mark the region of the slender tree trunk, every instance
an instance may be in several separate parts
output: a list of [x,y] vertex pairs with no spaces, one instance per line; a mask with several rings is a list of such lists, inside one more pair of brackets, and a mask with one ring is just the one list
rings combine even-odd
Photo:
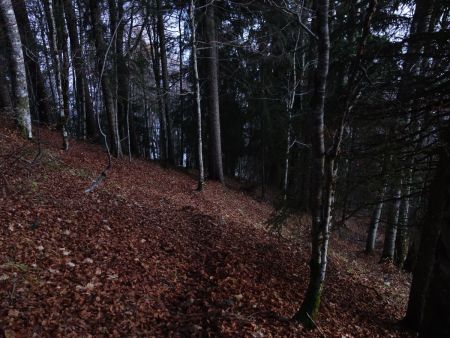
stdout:
[[209,122],[210,126],[209,145],[210,154],[209,169],[209,177],[214,180],[218,180],[223,184],[224,180],[222,161],[221,132],[220,122],[219,99],[218,49],[217,46],[215,17],[214,2],[207,4],[205,22],[207,42],[209,47],[209,58],[208,62],[209,68]]
[[185,109],[184,105],[183,70],[183,60],[184,54],[183,52],[184,48],[183,44],[182,25],[183,20],[182,16],[184,11],[180,11],[178,19],[178,25],[179,37],[178,41],[179,47],[179,83],[180,105],[180,110],[181,116],[180,127],[179,150],[179,165],[183,167],[184,165],[185,141]]
[[24,0],[14,0],[12,2],[17,20],[20,24],[18,26],[22,42],[28,50],[28,52],[24,53],[25,65],[30,76],[31,82],[30,84],[33,89],[38,110],[39,118],[40,122],[48,123],[51,112],[50,105],[51,103],[45,85],[44,80],[39,63],[39,55],[35,35],[32,31],[31,28],[26,6]]
[[366,254],[371,254],[374,252],[379,224],[380,223],[382,211],[384,203],[383,200],[387,189],[387,185],[385,184],[379,194],[378,201],[373,211],[369,228],[366,244],[366,251],[365,249]]
[[57,108],[59,120],[59,127],[61,131],[63,143],[63,149],[67,150],[69,146],[68,141],[68,136],[66,124],[67,120],[66,111],[67,104],[64,100],[68,97],[64,92],[63,83],[63,60],[62,51],[59,50],[60,44],[58,41],[58,34],[57,30],[62,29],[56,25],[55,14],[55,6],[56,0],[45,0],[43,1],[49,32],[49,39],[52,55],[53,64],[55,71],[57,104]]
[[203,189],[204,181],[203,149],[202,132],[202,124],[201,103],[201,99],[198,68],[197,55],[196,23],[195,18],[195,1],[191,0],[190,3],[189,13],[190,17],[191,41],[192,47],[193,69],[194,75],[194,82],[196,105],[197,138],[198,160],[198,168],[199,172],[198,181],[198,186],[197,190],[201,191]]
[[85,123],[86,136],[89,138],[95,138],[97,135],[97,130],[94,111],[91,97],[89,92],[88,83],[86,76],[86,71],[84,65],[84,61],[82,53],[82,49],[79,41],[77,29],[77,20],[73,6],[72,0],[63,0],[64,4],[64,10],[70,42],[72,60],[75,73],[76,85],[76,94],[77,106],[79,107],[78,114],[84,117],[83,123]]
[[[329,65],[329,55],[330,47],[328,18],[329,0],[316,0],[317,16],[318,56],[316,72],[316,80],[312,106],[311,120],[312,122],[312,177],[311,196],[312,226],[311,230],[312,242],[310,265],[310,272],[309,283],[304,300],[298,312],[295,314],[294,319],[299,320],[309,327],[313,326],[318,313],[325,277],[327,262],[327,257],[329,234],[329,228],[328,217],[324,217],[323,213],[324,207],[324,186],[326,178],[325,157],[324,124],[324,110],[327,80]],[[333,163],[328,162],[327,173],[333,168]]]
[[401,200],[401,181],[394,189],[392,196],[393,200],[390,207],[387,222],[383,250],[381,258],[382,261],[393,261],[394,257],[397,232]]
[[14,100],[13,101],[16,118],[23,132],[28,138],[32,139],[32,127],[30,110],[24,60],[21,41],[16,19],[11,1],[9,0],[0,0],[0,13],[5,24],[5,30],[7,34],[11,50],[9,55],[10,59],[10,63],[12,91]]
[[[409,168],[407,171],[406,184],[403,194],[404,197],[401,205],[398,226],[398,231],[396,241],[395,259],[395,263],[397,267],[402,268],[406,258],[408,252],[409,228],[410,201],[411,187],[412,181],[413,169]],[[410,163],[411,167],[414,163]]]
[[160,61],[157,38],[156,34],[152,33],[150,25],[147,26],[147,31],[151,45],[150,52],[152,61],[152,65],[155,81],[158,107],[159,117],[159,121],[160,129],[159,127],[160,151],[160,159],[164,167],[168,165],[168,158],[169,146],[167,134],[168,134],[168,125],[166,117],[165,106],[161,88]]
[[159,47],[160,51],[159,55],[161,60],[162,82],[162,96],[164,108],[164,112],[166,121],[166,135],[168,151],[167,156],[167,160],[171,165],[175,165],[175,161],[174,146],[172,136],[172,120],[170,112],[169,97],[169,80],[167,60],[166,43],[164,20],[161,3],[161,0],[156,0],[157,10],[157,27],[159,39]]
[[63,137],[63,149],[67,151],[69,146],[68,139],[68,130],[67,126],[70,114],[69,101],[69,56],[67,44],[67,33],[62,0],[54,0],[53,5],[53,10],[57,40],[57,47],[59,59],[62,101],[63,105],[64,117],[62,120],[61,125]]
[[104,105],[108,119],[111,148],[114,155],[118,157],[122,156],[122,150],[119,137],[117,113],[112,90],[112,86],[110,78],[106,71],[105,66],[107,55],[107,47],[103,37],[103,33],[99,5],[96,0],[89,0],[91,22],[94,33],[94,39],[97,55],[97,60],[98,74],[101,79],[101,83]]

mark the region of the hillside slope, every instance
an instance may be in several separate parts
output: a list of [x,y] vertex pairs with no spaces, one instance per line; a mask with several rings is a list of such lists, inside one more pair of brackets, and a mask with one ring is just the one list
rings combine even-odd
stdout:
[[[92,193],[83,192],[105,167],[106,157],[100,146],[72,140],[70,150],[66,153],[59,150],[60,139],[56,133],[41,128],[42,155],[33,163],[38,148],[21,139],[13,130],[0,127],[0,179],[2,183],[0,194],[0,336],[78,337],[85,336],[244,336],[255,337],[277,336],[320,337],[319,330],[307,332],[289,320],[299,305],[307,285],[308,271],[307,228],[302,228],[300,239],[284,239],[266,232],[264,223],[272,211],[268,204],[261,203],[239,192],[208,182],[203,193],[195,192],[195,178],[174,170],[165,170],[152,163],[136,160],[115,160],[106,180]],[[371,274],[359,255],[347,256],[340,252],[347,245],[336,237],[333,241],[328,279],[318,324],[327,337],[411,337],[394,325],[403,315],[407,291],[406,278],[395,279],[396,272],[391,272],[392,284],[384,283],[384,268],[378,267],[379,271]]]

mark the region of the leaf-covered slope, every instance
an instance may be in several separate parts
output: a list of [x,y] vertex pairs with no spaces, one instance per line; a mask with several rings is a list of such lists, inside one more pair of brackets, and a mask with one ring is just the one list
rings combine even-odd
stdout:
[[[272,208],[239,192],[208,182],[203,193],[195,192],[196,183],[194,178],[178,171],[161,169],[158,165],[143,161],[115,160],[106,180],[91,194],[83,192],[103,168],[107,159],[99,146],[73,140],[67,153],[58,150],[59,135],[41,129],[42,155],[33,163],[38,147],[28,144],[10,129],[0,128],[0,169],[2,188],[0,199],[0,331],[8,337],[36,335],[42,337],[67,336],[247,336],[254,337],[277,336],[320,336],[319,330],[308,332],[288,320],[300,303],[307,284],[308,273],[307,260],[309,253],[305,240],[282,239],[265,231],[264,223]],[[346,245],[338,245],[333,253],[319,323],[321,329],[328,337],[411,337],[393,325],[403,314],[404,296],[395,298],[399,289],[383,287],[366,279],[381,277],[365,273],[365,265],[353,272],[340,253]]]

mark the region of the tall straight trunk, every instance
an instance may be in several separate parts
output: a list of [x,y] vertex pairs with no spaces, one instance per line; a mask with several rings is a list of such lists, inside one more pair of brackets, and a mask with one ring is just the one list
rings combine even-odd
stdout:
[[383,201],[385,193],[387,189],[387,185],[385,183],[378,197],[378,201],[374,209],[372,214],[366,243],[365,253],[370,254],[374,252],[379,224],[381,219],[382,209],[383,209],[384,201]]
[[297,36],[291,63],[293,76],[292,81],[292,87],[288,93],[287,112],[288,121],[287,129],[285,157],[284,161],[283,188],[283,200],[286,201],[287,199],[288,184],[289,178],[289,166],[290,154],[292,138],[292,113],[295,103],[296,96],[298,83],[297,80],[297,76],[296,55],[301,36],[301,32],[300,30]]
[[59,59],[62,98],[64,114],[64,117],[61,123],[61,126],[63,134],[63,147],[66,151],[69,147],[68,140],[67,124],[70,116],[69,99],[69,54],[67,44],[67,33],[62,0],[54,0],[53,6],[55,25],[57,40]]
[[161,0],[156,0],[157,12],[157,28],[159,39],[159,48],[160,52],[159,54],[161,62],[162,93],[162,98],[164,107],[164,111],[166,122],[166,134],[168,151],[167,156],[168,163],[175,166],[175,161],[174,146],[172,136],[172,120],[170,112],[169,97],[169,80],[167,59],[166,44],[164,21],[163,13],[161,4]]
[[[124,48],[125,21],[124,18],[124,1],[122,0],[117,1],[113,0],[109,0],[110,24],[110,28],[111,36],[114,36],[113,44],[114,76],[114,88],[117,112],[119,124],[119,135],[121,139],[127,138],[127,143],[130,142],[130,149],[133,154],[138,154],[138,143],[132,131],[134,124],[133,117],[128,110],[129,106],[128,102],[129,94],[129,87],[130,77],[127,59],[125,55]],[[130,128],[130,135],[128,135],[128,129]]]
[[309,284],[302,304],[298,312],[295,314],[294,319],[299,320],[309,327],[313,326],[318,313],[325,277],[327,262],[327,256],[329,236],[329,218],[323,215],[323,211],[325,206],[324,197],[325,191],[324,191],[326,176],[325,169],[329,173],[330,166],[332,169],[332,163],[328,163],[327,168],[325,168],[324,114],[327,79],[329,66],[329,56],[330,48],[328,14],[329,4],[329,0],[316,0],[317,16],[318,56],[315,80],[315,86],[313,98],[311,115],[312,145],[312,174],[311,197],[312,225],[311,232],[312,244],[311,251]]
[[381,259],[383,261],[393,261],[394,257],[397,232],[401,201],[401,182],[394,187],[392,197],[393,201],[391,202],[388,216],[385,234],[384,245],[382,254]]
[[65,102],[67,98],[63,82],[63,58],[62,51],[59,49],[60,45],[58,42],[58,34],[57,30],[62,29],[56,25],[55,14],[56,0],[43,0],[49,33],[49,39],[51,50],[53,64],[55,71],[56,92],[57,100],[57,108],[59,120],[59,128],[61,131],[63,143],[63,149],[68,150],[68,135],[66,125],[67,119],[66,112],[67,102]]
[[204,180],[203,148],[202,133],[202,125],[201,102],[201,95],[200,91],[199,78],[197,56],[197,45],[196,32],[195,9],[195,1],[191,0],[189,9],[191,34],[192,54],[193,63],[194,81],[196,108],[197,136],[198,167],[199,172],[198,181],[198,189],[200,192],[203,188]]
[[[405,261],[408,252],[409,228],[410,202],[411,186],[412,182],[413,170],[414,169],[410,168],[407,171],[407,176],[405,182],[406,185],[403,192],[403,197],[402,204],[400,210],[398,225],[398,231],[396,240],[396,244],[395,255],[394,260],[397,267],[402,268]],[[412,165],[414,163],[409,163]]]
[[151,45],[150,52],[151,55],[153,72],[155,80],[156,88],[157,100],[159,116],[159,138],[160,160],[165,167],[168,163],[168,158],[169,146],[167,134],[168,134],[168,125],[165,110],[165,106],[161,88],[160,60],[158,48],[157,34],[154,33],[155,29],[154,28],[152,32],[152,28],[149,24],[147,27],[147,31]]
[[[420,54],[424,44],[413,40],[408,45],[407,51],[404,61],[404,70],[398,96],[400,102],[403,103],[411,94],[411,90],[415,91],[411,86],[412,79],[420,74],[422,64]],[[399,222],[397,243],[395,257],[395,262],[398,267],[402,268],[407,255],[408,245],[408,226],[410,203],[410,198],[408,197],[403,201]],[[416,5],[410,29],[410,37],[427,32],[428,33],[435,0],[417,0]],[[413,183],[413,168],[415,160],[413,155],[408,162],[408,167],[402,171],[405,178],[405,188],[404,195],[409,196],[411,191],[411,186]],[[420,120],[416,121],[418,125],[416,131],[411,130],[411,114],[408,112],[405,122],[405,127],[407,132],[416,134],[415,138],[419,137],[420,133]]]
[[184,52],[182,29],[183,15],[183,11],[180,11],[178,19],[178,25],[179,37],[178,41],[179,47],[179,83],[180,105],[180,111],[181,115],[180,126],[179,151],[179,165],[183,167],[184,165],[185,141],[185,116],[184,99],[183,90],[184,92],[183,83],[183,59],[184,55],[183,50]]
[[81,45],[80,44],[77,29],[77,20],[72,2],[72,0],[63,0],[64,10],[68,32],[70,40],[71,53],[72,61],[75,73],[76,85],[76,94],[77,106],[79,107],[78,114],[83,117],[83,123],[85,124],[86,136],[89,138],[96,138],[97,130],[94,111],[91,97],[89,91]]
[[430,188],[428,204],[423,223],[419,252],[414,270],[406,316],[404,321],[409,327],[421,330],[421,337],[448,337],[450,333],[450,322],[448,316],[450,312],[450,260],[450,211],[450,192],[448,188],[450,184],[450,129],[448,125],[442,136],[438,165]]
[[32,32],[26,6],[24,0],[14,0],[12,3],[14,7],[15,15],[20,25],[18,26],[22,42],[28,51],[24,54],[25,64],[27,70],[31,81],[30,85],[32,86],[38,110],[39,118],[40,122],[48,123],[51,113],[50,104],[51,104],[47,90],[45,86],[44,78],[40,66],[39,62],[37,45],[34,32]]
[[207,42],[209,47],[208,70],[209,79],[208,83],[209,93],[209,124],[210,128],[209,143],[209,151],[210,155],[209,168],[209,177],[214,180],[219,180],[222,184],[224,181],[222,158],[221,135],[219,101],[219,97],[218,50],[216,36],[216,29],[214,3],[212,2],[207,5],[206,10],[205,25]]
[[99,5],[97,0],[90,0],[89,2],[91,21],[94,33],[94,39],[97,56],[98,76],[101,77],[101,85],[104,103],[104,105],[108,119],[109,125],[109,133],[112,152],[118,157],[122,156],[122,150],[119,137],[117,113],[113,94],[111,80],[108,73],[106,73],[105,67],[107,55],[107,46],[104,40]]
[[[441,207],[439,220],[441,232],[437,241],[434,261],[430,278],[430,284],[427,291],[426,302],[420,334],[421,337],[450,337],[450,207],[450,190],[447,188],[450,187],[450,148],[447,142],[445,153],[441,154],[441,159],[436,180],[439,181],[439,186],[435,188],[440,190],[438,198],[435,200]],[[435,199],[431,197],[430,203]]]
[[56,108],[55,108],[58,101],[56,90],[55,80],[52,75],[52,53],[53,49],[51,44],[52,42],[48,28],[47,19],[48,7],[44,1],[37,2],[38,8],[37,23],[41,41],[48,41],[49,46],[45,45],[42,49],[42,52],[44,56],[45,64],[45,75],[48,82],[48,86],[50,90],[52,107],[52,113],[49,117],[49,123],[54,123],[58,118],[58,116],[55,116]]
[[4,27],[7,34],[10,46],[9,60],[11,73],[11,84],[13,96],[13,101],[14,109],[17,121],[23,132],[28,138],[32,139],[32,127],[28,93],[24,60],[22,48],[22,44],[11,0],[0,0],[0,10],[5,27]]

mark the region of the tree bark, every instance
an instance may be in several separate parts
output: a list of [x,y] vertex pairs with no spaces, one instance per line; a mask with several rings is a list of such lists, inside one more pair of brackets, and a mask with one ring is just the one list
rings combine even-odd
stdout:
[[47,90],[45,86],[44,78],[39,63],[39,61],[37,45],[34,32],[32,32],[26,6],[24,0],[14,0],[12,2],[17,20],[20,24],[18,26],[22,43],[30,51],[24,53],[25,66],[30,76],[31,83],[29,84],[32,86],[38,110],[39,118],[40,122],[48,123],[51,112],[50,104],[51,104]]
[[450,192],[448,188],[450,184],[450,128],[447,126],[441,141],[440,157],[437,169],[431,186],[427,210],[424,220],[422,236],[417,262],[415,266],[406,316],[404,322],[412,328],[420,329],[420,337],[448,337],[450,333],[450,228]]
[[160,52],[159,54],[161,62],[162,93],[162,97],[167,130],[166,129],[167,147],[168,147],[167,160],[169,164],[173,165],[177,164],[175,162],[174,146],[172,136],[172,120],[170,112],[169,97],[169,80],[167,60],[166,43],[164,20],[161,3],[161,0],[156,0],[157,10],[157,27],[159,39],[159,46]]
[[381,261],[393,261],[395,252],[395,247],[398,225],[399,216],[401,200],[401,181],[397,186],[393,188],[393,192],[392,196],[393,200],[391,203],[389,211],[388,216],[385,234],[384,245],[382,254]]
[[198,180],[198,185],[197,190],[202,191],[204,183],[204,175],[203,152],[202,129],[201,99],[201,95],[200,91],[199,78],[197,56],[197,45],[196,32],[195,9],[195,1],[191,0],[189,9],[191,34],[192,54],[193,62],[194,82],[196,106],[197,137],[198,166],[199,173]]
[[84,61],[82,53],[82,49],[79,41],[77,29],[77,20],[72,2],[72,0],[63,0],[64,4],[64,9],[71,49],[73,66],[75,71],[76,85],[76,94],[77,106],[79,107],[78,114],[83,117],[83,123],[85,124],[86,136],[89,138],[95,138],[97,135],[97,130],[94,111],[91,97],[89,91],[88,82],[86,76],[86,71],[84,65]]
[[441,154],[441,160],[440,165],[442,168],[438,170],[439,190],[443,191],[440,194],[442,208],[439,222],[440,222],[441,233],[437,242],[435,258],[435,263],[432,269],[430,285],[428,291],[422,327],[420,333],[420,337],[450,337],[450,210],[450,190],[447,188],[450,187],[450,163],[449,156],[450,148],[447,142],[445,154]]
[[104,105],[108,119],[109,125],[109,132],[111,147],[113,154],[118,157],[122,157],[122,150],[119,137],[117,113],[114,101],[111,82],[109,74],[105,73],[105,64],[107,56],[107,47],[103,37],[102,25],[101,21],[99,3],[95,0],[90,0],[89,2],[91,21],[94,33],[94,39],[97,55],[98,75],[101,79],[101,83]]
[[366,248],[365,250],[366,254],[370,254],[374,253],[376,241],[378,228],[381,218],[382,211],[384,203],[383,199],[387,188],[386,184],[385,184],[379,194],[378,201],[373,211],[369,228],[366,244]]
[[11,0],[0,0],[0,10],[7,34],[11,50],[9,54],[10,63],[12,92],[14,100],[13,101],[16,118],[23,132],[28,138],[32,139],[32,127],[30,110],[24,60],[20,35]]
[[206,8],[205,24],[207,41],[209,48],[209,57],[208,61],[209,71],[209,125],[210,129],[209,142],[209,151],[210,155],[209,168],[209,177],[214,180],[219,180],[222,184],[224,181],[222,158],[221,135],[219,101],[219,95],[218,52],[216,36],[216,29],[214,3],[209,3]]
[[158,43],[156,34],[152,32],[152,28],[149,24],[147,27],[147,31],[151,45],[150,48],[150,52],[152,61],[152,65],[156,87],[157,100],[159,116],[159,144],[160,154],[159,158],[163,166],[167,166],[169,161],[168,160],[169,146],[167,134],[168,134],[168,124],[166,116],[164,100],[161,88],[160,60],[158,48],[159,43]]
[[327,79],[329,67],[329,56],[330,48],[328,14],[329,4],[328,0],[316,0],[317,15],[318,56],[317,63],[315,85],[312,107],[311,117],[312,125],[312,174],[311,197],[312,225],[311,231],[312,241],[309,283],[304,300],[298,312],[294,315],[294,319],[299,320],[308,327],[312,327],[317,316],[318,312],[324,283],[327,264],[327,256],[329,236],[329,228],[328,217],[324,217],[323,212],[325,207],[324,194],[326,194],[324,188],[326,177],[326,171],[334,166],[330,162],[325,169],[324,113]]
[[49,32],[49,40],[51,49],[53,64],[55,71],[57,104],[57,108],[59,120],[59,129],[60,127],[63,143],[63,149],[67,150],[69,146],[68,141],[68,135],[66,125],[68,115],[66,115],[67,111],[67,96],[63,76],[63,57],[61,49],[60,51],[61,41],[61,34],[57,31],[61,30],[60,23],[56,24],[56,0],[45,0],[43,1]]

